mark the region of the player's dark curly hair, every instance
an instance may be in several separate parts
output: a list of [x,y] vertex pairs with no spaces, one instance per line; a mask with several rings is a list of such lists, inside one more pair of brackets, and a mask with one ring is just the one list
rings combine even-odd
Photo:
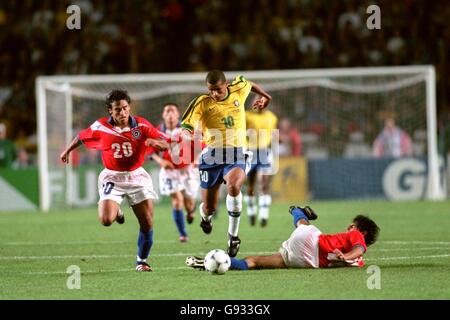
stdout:
[[216,70],[213,70],[209,71],[206,77],[206,82],[212,85],[214,85],[220,82],[222,83],[226,82],[226,78],[223,72],[220,70],[214,69]]
[[106,106],[109,108],[111,108],[113,103],[115,102],[119,102],[120,100],[124,100],[128,102],[129,104],[131,101],[131,99],[127,91],[126,90],[118,89],[114,89],[107,95],[106,100]]
[[356,226],[359,231],[361,232],[365,232],[364,238],[367,246],[371,245],[376,242],[380,229],[374,221],[368,217],[363,215],[357,215],[353,220],[353,222]]

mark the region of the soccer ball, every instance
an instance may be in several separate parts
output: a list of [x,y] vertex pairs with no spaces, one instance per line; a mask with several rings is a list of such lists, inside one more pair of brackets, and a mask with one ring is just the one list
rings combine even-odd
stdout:
[[214,249],[207,253],[207,254],[204,259],[204,266],[207,271],[213,274],[224,274],[230,268],[231,262],[229,255],[223,250],[219,249]]

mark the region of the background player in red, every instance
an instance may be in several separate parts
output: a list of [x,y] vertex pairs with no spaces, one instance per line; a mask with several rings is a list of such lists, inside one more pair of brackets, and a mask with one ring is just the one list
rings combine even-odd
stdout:
[[[172,197],[172,205],[173,209],[172,214],[179,233],[179,237],[180,241],[184,242],[188,240],[188,236],[185,225],[183,207],[185,208],[187,213],[186,219],[189,224],[193,223],[197,196],[200,183],[198,169],[195,165],[193,160],[198,157],[202,147],[200,141],[194,141],[200,144],[196,149],[193,141],[187,143],[194,148],[190,150],[185,149],[181,143],[177,141],[181,134],[180,112],[178,106],[174,103],[167,103],[164,107],[162,116],[164,122],[157,128],[162,132],[172,141],[169,149],[159,153],[153,152],[151,156],[161,167],[159,178],[160,194]],[[185,158],[183,152],[184,150],[192,152],[189,157]]]
[[138,251],[136,265],[136,271],[153,271],[146,261],[153,243],[153,208],[152,199],[157,199],[157,194],[154,192],[151,177],[142,167],[148,146],[161,150],[168,149],[168,144],[162,134],[143,118],[130,116],[130,104],[131,100],[127,92],[123,90],[112,90],[106,98],[106,105],[110,116],[96,120],[89,128],[82,130],[61,155],[61,160],[65,163],[69,163],[69,156],[71,152],[82,144],[89,148],[101,150],[103,163],[105,168],[99,175],[98,184],[100,199],[98,203],[99,220],[105,226],[110,226],[115,220],[120,224],[124,223],[124,216],[119,207],[125,197],[139,221],[140,228],[138,239]]
[[[347,232],[327,235],[322,234],[318,228],[310,224],[309,220],[315,220],[317,217],[316,213],[309,207],[302,208],[292,206],[289,211],[292,215],[294,220],[294,224],[296,228],[288,240],[284,241],[277,254],[262,256],[250,256],[243,259],[239,259],[231,258],[231,265],[230,269],[238,270],[261,269],[290,268],[320,268],[346,266],[351,266],[362,267],[364,264],[362,257],[366,251],[367,247],[375,242],[379,233],[379,228],[374,221],[366,216],[360,215],[356,216],[348,227]],[[196,268],[203,268],[203,259],[196,257],[189,257],[185,260],[187,265]]]

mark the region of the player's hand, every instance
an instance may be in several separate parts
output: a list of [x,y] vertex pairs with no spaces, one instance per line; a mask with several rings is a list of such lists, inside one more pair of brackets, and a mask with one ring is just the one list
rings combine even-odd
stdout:
[[147,146],[150,146],[160,151],[164,151],[168,149],[169,147],[169,145],[167,141],[160,139],[154,139],[149,138],[145,141],[145,145]]
[[69,157],[69,153],[67,151],[63,151],[65,152],[61,153],[60,158],[62,162],[68,164],[70,159]]
[[269,105],[270,101],[270,100],[265,97],[261,97],[261,98],[255,100],[252,106],[253,109],[256,110],[261,110],[265,108]]
[[342,261],[345,261],[346,260],[344,255],[339,249],[335,249],[333,252],[335,255],[336,253],[337,258]]

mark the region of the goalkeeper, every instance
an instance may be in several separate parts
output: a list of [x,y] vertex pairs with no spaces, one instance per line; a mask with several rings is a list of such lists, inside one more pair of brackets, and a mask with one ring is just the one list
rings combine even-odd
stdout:
[[[348,227],[347,232],[328,235],[322,234],[320,230],[309,222],[318,218],[317,215],[310,207],[299,207],[291,206],[289,211],[293,217],[293,221],[296,228],[288,240],[284,241],[278,252],[274,254],[265,256],[250,256],[243,259],[239,259],[231,258],[231,270],[267,269],[284,268],[319,268],[349,266],[363,267],[364,263],[362,257],[369,245],[375,243],[379,233],[379,228],[374,221],[366,216],[360,215],[356,216]],[[194,268],[203,268],[203,260],[196,257],[188,257],[185,263]]]

